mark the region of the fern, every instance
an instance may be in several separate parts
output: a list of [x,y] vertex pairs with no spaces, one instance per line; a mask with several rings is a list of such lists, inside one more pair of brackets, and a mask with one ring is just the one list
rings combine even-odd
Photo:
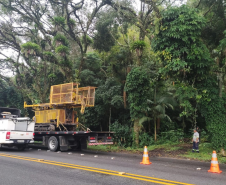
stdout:
[[69,48],[67,46],[61,45],[59,46],[55,49],[55,51],[56,53],[61,54],[68,54],[69,52]]
[[52,20],[53,25],[56,25],[54,26],[59,25],[63,26],[65,23],[65,18],[63,17],[57,16],[59,17],[54,17],[53,22]]
[[57,34],[54,38],[54,45],[58,46],[62,44],[63,45],[68,46],[69,43],[67,39],[64,35],[60,34]]
[[142,50],[146,47],[146,43],[143,41],[137,41],[133,43],[131,49],[134,50],[138,49]]

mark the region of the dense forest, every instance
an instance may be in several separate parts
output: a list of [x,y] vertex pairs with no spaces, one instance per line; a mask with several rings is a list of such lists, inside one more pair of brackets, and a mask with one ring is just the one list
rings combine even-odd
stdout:
[[31,104],[48,102],[50,86],[70,82],[79,82],[81,86],[96,86],[95,107],[86,108],[84,115],[79,115],[80,122],[92,130],[115,131],[115,140],[119,146],[142,147],[156,142],[179,141],[184,141],[186,137],[191,137],[192,129],[199,127],[203,138],[212,144],[213,148],[217,149],[226,148],[226,23],[226,2],[222,0],[191,0],[183,1],[161,0],[33,0],[0,0],[0,107],[15,107],[21,109],[23,115],[32,116],[32,111],[23,109],[23,102],[25,101]]

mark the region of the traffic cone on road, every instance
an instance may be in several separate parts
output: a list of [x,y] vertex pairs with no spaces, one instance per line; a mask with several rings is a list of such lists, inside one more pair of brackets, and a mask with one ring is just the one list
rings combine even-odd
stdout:
[[222,173],[222,171],[220,171],[218,162],[217,157],[216,151],[213,151],[211,163],[210,170],[208,170],[208,172],[215,173]]
[[141,164],[148,165],[152,163],[149,161],[149,160],[147,148],[147,146],[145,146],[144,149],[143,158],[142,162],[139,163]]

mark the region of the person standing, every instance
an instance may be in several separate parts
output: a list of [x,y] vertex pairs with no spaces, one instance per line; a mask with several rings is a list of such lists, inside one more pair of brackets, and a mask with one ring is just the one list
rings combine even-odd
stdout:
[[198,154],[199,152],[199,134],[196,129],[194,129],[193,140],[192,138],[193,146],[192,152],[195,152],[195,150]]

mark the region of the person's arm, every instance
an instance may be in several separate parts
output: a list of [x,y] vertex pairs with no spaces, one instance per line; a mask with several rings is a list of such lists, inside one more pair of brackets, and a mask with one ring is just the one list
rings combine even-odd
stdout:
[[199,138],[199,134],[197,134],[196,140],[196,144],[198,142]]

